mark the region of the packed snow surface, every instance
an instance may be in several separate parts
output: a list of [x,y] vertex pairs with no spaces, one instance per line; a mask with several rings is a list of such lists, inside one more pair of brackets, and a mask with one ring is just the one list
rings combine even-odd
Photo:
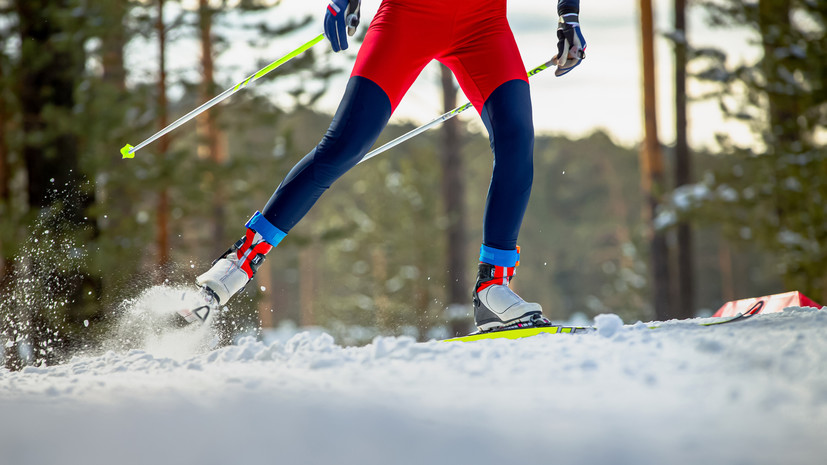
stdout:
[[232,346],[201,353],[183,354],[178,346],[169,354],[158,341],[150,347],[76,358],[60,366],[27,368],[19,372],[0,371],[0,463],[4,464],[435,464],[823,464],[827,458],[827,310],[793,309],[726,325],[703,328],[697,320],[628,325],[612,314],[596,318],[597,332],[574,335],[541,335],[525,339],[418,343],[407,337],[381,337],[364,347],[341,347],[328,334],[300,333],[288,340],[263,343],[248,338]]

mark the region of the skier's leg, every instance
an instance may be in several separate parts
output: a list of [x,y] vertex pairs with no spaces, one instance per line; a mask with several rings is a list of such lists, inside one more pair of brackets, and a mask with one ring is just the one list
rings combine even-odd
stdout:
[[542,309],[539,304],[526,302],[507,287],[519,263],[519,249],[516,243],[523,217],[528,203],[533,177],[533,125],[531,115],[531,105],[528,84],[522,80],[512,80],[502,84],[488,97],[481,113],[483,121],[488,131],[494,159],[494,167],[485,210],[483,236],[477,282],[474,291],[475,321],[480,330],[492,329],[521,321],[546,322],[541,315]]
[[488,131],[491,149],[494,155],[493,171],[486,204],[483,231],[483,244],[489,247],[504,250],[515,250],[519,231],[528,202],[533,180],[533,149],[534,135],[529,87],[527,82],[520,80],[513,80],[502,84],[491,94],[483,107],[482,119]]
[[262,212],[263,216],[274,226],[287,234],[309,210],[334,181],[359,162],[375,142],[391,115],[391,106],[388,97],[380,87],[371,80],[354,75],[349,81],[344,97],[327,131],[319,144],[292,169],[276,190]]
[[359,161],[371,147],[386,124],[391,114],[390,102],[383,90],[370,80],[360,77],[354,77],[349,80],[345,94],[329,128],[320,143],[291,170],[276,190],[262,212],[257,212],[246,225],[247,229],[246,235],[214,262],[210,270],[197,277],[196,282],[213,293],[220,303],[224,304],[247,284],[271,248],[277,245],[308,211],[331,184]]
[[505,2],[493,2],[485,8],[472,9],[468,20],[457,23],[460,28],[456,46],[438,58],[452,70],[463,90],[480,114],[488,131],[494,156],[494,168],[487,201],[484,222],[483,245],[502,250],[516,250],[517,238],[531,188],[533,173],[533,126],[530,94],[525,68],[506,18]]
[[248,229],[246,235],[216,261],[211,269],[196,279],[198,284],[211,291],[222,304],[245,286],[272,245],[276,246],[309,210],[333,182],[361,160],[378,137],[399,101],[425,65],[434,57],[433,46],[416,41],[422,31],[416,26],[423,22],[400,16],[400,8],[384,2],[369,29],[360,51],[344,96],[329,128],[320,143],[291,170],[279,186],[261,213],[257,212],[246,225]]
[[494,158],[494,164],[483,223],[483,244],[481,248],[478,276],[474,289],[475,320],[479,329],[486,330],[523,322],[548,322],[542,316],[540,304],[526,302],[507,287],[519,262],[517,239],[530,194],[533,175],[533,143],[534,137],[530,94],[524,66],[505,16],[504,2],[495,10],[479,10],[481,15],[487,15],[477,21],[486,25],[482,30],[470,21],[466,40],[440,58],[454,73],[462,88],[479,112],[488,131]]

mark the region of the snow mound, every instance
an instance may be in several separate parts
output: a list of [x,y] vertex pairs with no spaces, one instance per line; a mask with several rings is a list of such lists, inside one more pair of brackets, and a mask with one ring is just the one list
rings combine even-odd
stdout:
[[149,347],[76,358],[61,366],[28,368],[19,373],[0,370],[0,445],[5,463],[24,465],[48,463],[120,464],[327,463],[392,464],[452,463],[589,464],[818,464],[827,452],[822,436],[827,418],[827,311],[796,309],[724,325],[703,328],[697,320],[622,325],[614,314],[601,316],[594,322],[604,333],[541,335],[525,339],[419,343],[408,337],[378,337],[365,347],[343,347],[326,334],[300,333],[287,340],[263,343],[247,337],[232,346],[180,358]]
[[600,314],[595,317],[594,321],[594,325],[597,329],[600,336],[605,337],[612,337],[623,328],[623,321],[617,314]]

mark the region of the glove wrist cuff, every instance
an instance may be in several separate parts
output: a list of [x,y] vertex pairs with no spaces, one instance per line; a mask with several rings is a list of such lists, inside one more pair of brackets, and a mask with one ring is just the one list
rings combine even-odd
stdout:
[[559,19],[559,23],[564,24],[570,24],[575,25],[579,24],[579,14],[575,13],[568,13],[560,15]]

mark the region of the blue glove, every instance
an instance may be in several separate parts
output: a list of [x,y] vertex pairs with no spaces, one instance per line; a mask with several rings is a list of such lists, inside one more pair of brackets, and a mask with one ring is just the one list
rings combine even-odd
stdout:
[[360,8],[361,0],[332,0],[327,8],[324,21],[324,35],[330,42],[334,53],[348,48],[347,38],[345,34],[346,30],[348,36],[353,36],[360,21]]
[[580,30],[578,14],[574,13],[561,15],[557,31],[558,41],[558,53],[552,60],[557,67],[555,71],[555,76],[561,76],[567,73],[580,64],[581,60],[585,59],[586,42]]

